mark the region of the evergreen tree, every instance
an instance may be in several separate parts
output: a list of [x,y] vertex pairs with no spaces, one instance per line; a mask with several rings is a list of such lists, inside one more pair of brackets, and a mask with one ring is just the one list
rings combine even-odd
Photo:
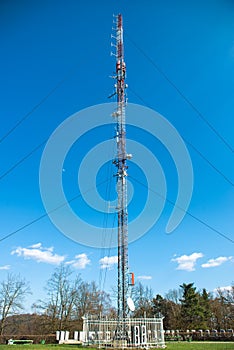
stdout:
[[152,302],[153,314],[157,317],[166,316],[167,310],[165,307],[165,304],[164,299],[161,295],[157,294],[155,298],[153,298]]
[[207,291],[204,287],[200,296],[200,305],[201,313],[199,325],[201,329],[206,329],[211,327],[210,323],[212,315],[211,308],[211,295]]
[[180,312],[180,305],[175,303],[174,301],[164,298],[160,295],[158,293],[154,299],[153,297],[152,303],[153,309],[153,313],[156,317],[159,316],[163,316],[164,318],[163,322],[165,330],[166,329],[177,329],[178,327],[178,320]]
[[196,287],[193,287],[194,283],[191,283],[187,284],[183,283],[180,287],[181,287],[183,292],[182,299],[180,299],[181,303],[181,327],[183,330],[190,329],[201,328],[201,324],[204,319],[204,315],[200,304],[200,297],[199,293],[196,292]]

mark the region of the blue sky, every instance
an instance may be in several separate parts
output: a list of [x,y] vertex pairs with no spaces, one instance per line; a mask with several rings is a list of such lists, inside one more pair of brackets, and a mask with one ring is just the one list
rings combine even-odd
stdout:
[[[60,124],[76,112],[88,107],[109,102],[107,98],[113,91],[114,81],[108,77],[115,71],[115,60],[111,55],[111,33],[113,14],[123,13],[125,40],[125,58],[127,66],[128,101],[137,104],[144,104],[164,116],[174,127],[186,142],[193,166],[194,186],[189,213],[231,239],[223,237],[188,215],[172,234],[165,234],[165,228],[173,207],[167,201],[158,221],[148,233],[129,245],[130,269],[135,272],[136,279],[151,287],[155,293],[163,294],[185,282],[194,282],[198,288],[206,288],[211,291],[218,287],[229,286],[233,280],[234,255],[233,248],[233,186],[234,176],[233,172],[234,46],[234,6],[232,1],[98,1],[13,1],[2,1],[0,5],[1,75],[1,101],[0,108],[1,120],[0,139],[57,86],[56,90],[0,143],[1,153],[1,175],[51,135]],[[0,279],[3,280],[8,272],[19,273],[31,283],[33,301],[44,295],[43,287],[59,262],[66,262],[87,281],[96,280],[108,291],[116,284],[116,249],[98,249],[82,245],[69,239],[56,228],[49,218],[45,217],[1,242],[0,269]],[[1,238],[45,214],[39,186],[39,170],[43,147],[41,147],[0,181],[1,201]],[[66,159],[63,178],[66,197],[70,199],[78,194],[77,171],[84,156],[97,144],[114,136],[114,130],[99,127],[93,132],[85,134],[71,150]],[[178,185],[175,167],[164,146],[145,133],[129,128],[131,138],[146,146],[157,158],[164,171],[167,185],[167,198],[175,203]],[[90,209],[80,197],[73,205],[74,212],[88,222],[113,225],[113,213],[108,217]],[[130,220],[136,218],[146,199],[145,189],[132,181],[135,188],[129,211]],[[105,186],[98,189],[101,196],[108,200],[115,200],[115,181],[112,177],[107,191]],[[128,171],[131,176],[145,183],[143,171],[136,166],[133,158]],[[185,101],[186,97],[232,148],[228,147],[198,115],[199,114]],[[109,170],[114,174],[115,170],[109,163],[100,168],[99,178]],[[213,168],[195,151],[194,146],[222,175]],[[166,75],[167,79],[157,70],[156,65]],[[153,215],[154,207],[147,215]]]

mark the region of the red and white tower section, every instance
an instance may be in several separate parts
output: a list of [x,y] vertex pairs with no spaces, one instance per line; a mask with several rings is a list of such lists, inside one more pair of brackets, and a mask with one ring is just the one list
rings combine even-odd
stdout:
[[126,96],[125,92],[126,86],[125,82],[126,74],[126,65],[124,59],[123,30],[122,15],[119,14],[116,18],[116,32],[115,36],[116,42],[116,73],[115,77],[116,81],[115,85],[117,98],[117,107],[113,115],[116,119],[116,132],[117,156],[113,163],[117,166],[117,171],[116,175],[117,179],[117,185],[118,203],[117,207],[118,217],[118,319],[125,319],[127,312],[127,300],[129,284],[128,255],[128,222],[127,199],[127,159],[131,159],[131,155],[127,154],[126,149],[126,127],[125,118]]

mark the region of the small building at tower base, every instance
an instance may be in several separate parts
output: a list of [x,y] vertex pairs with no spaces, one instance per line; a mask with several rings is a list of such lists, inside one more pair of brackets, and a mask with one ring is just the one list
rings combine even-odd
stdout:
[[[88,345],[117,348],[138,347],[142,347],[146,348],[150,347],[159,348],[165,348],[163,324],[163,317],[144,318],[131,318],[131,317],[123,319],[112,319],[102,316],[98,317],[92,316],[85,316],[83,319],[83,331],[81,335],[83,345]],[[120,331],[124,329],[124,332]]]

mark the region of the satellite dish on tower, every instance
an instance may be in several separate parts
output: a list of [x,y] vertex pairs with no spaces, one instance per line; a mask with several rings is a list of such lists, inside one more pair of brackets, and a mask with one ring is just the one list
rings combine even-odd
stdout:
[[133,301],[132,298],[128,297],[127,300],[127,304],[131,312],[132,310],[132,312],[135,311],[135,306]]

